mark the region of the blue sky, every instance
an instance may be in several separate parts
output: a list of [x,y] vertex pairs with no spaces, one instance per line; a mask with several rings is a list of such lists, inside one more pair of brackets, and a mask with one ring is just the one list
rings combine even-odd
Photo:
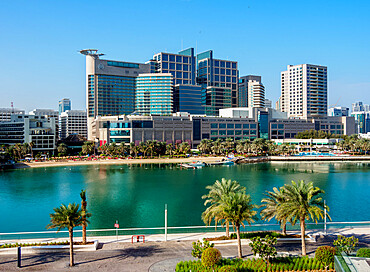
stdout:
[[267,1],[263,0],[227,1],[194,1],[190,0],[144,1],[34,1],[1,0],[0,8],[0,107],[9,107],[12,100],[15,107],[30,110],[34,108],[57,108],[58,100],[65,97],[71,98],[73,109],[85,109],[85,58],[77,52],[85,48],[96,48],[106,54],[105,58],[125,61],[144,62],[150,59],[154,53],[162,51],[177,52],[183,48],[196,47],[198,52],[213,49],[215,58],[235,60],[239,62],[240,75],[254,74],[261,75],[266,89],[266,97],[276,101],[280,95],[280,72],[286,69],[287,64],[311,63],[328,66],[329,92],[329,105],[335,104],[349,106],[352,102],[360,100],[370,104],[370,1],[314,1]]

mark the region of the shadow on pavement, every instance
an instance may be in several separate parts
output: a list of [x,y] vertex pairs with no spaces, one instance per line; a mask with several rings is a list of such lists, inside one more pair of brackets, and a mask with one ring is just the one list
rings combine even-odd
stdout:
[[128,258],[135,258],[133,259],[144,257],[149,257],[159,253],[163,252],[163,249],[155,245],[148,245],[150,246],[131,247],[123,249],[119,249],[113,250],[111,251],[117,253],[116,255],[104,257],[96,259],[80,262],[76,263],[76,265],[78,265],[100,261],[110,259],[122,261]]

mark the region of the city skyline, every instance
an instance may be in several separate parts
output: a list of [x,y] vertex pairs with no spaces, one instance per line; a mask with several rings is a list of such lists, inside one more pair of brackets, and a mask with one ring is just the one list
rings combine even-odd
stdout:
[[[77,51],[86,48],[96,48],[107,55],[103,58],[143,63],[159,52],[169,52],[174,53],[189,47],[194,47],[198,53],[210,50],[216,51],[215,58],[238,61],[240,75],[262,75],[267,97],[275,103],[280,95],[280,73],[285,70],[287,65],[296,65],[305,63],[328,66],[328,89],[329,97],[328,106],[335,104],[348,107],[357,100],[369,104],[365,96],[370,90],[369,68],[367,64],[370,59],[370,54],[366,47],[370,37],[363,34],[363,29],[369,29],[370,21],[367,16],[370,4],[360,0],[355,6],[343,1],[299,3],[288,1],[276,3],[272,1],[261,3],[253,1],[244,2],[236,1],[230,6],[220,2],[166,1],[161,5],[146,1],[138,3],[123,3],[112,1],[101,9],[98,16],[94,15],[97,4],[73,3],[69,1],[61,3],[14,1],[1,3],[0,16],[0,29],[5,39],[0,45],[3,55],[0,70],[0,90],[1,100],[0,107],[10,107],[10,102],[14,102],[14,107],[29,110],[36,108],[57,108],[58,101],[66,96],[74,102],[74,109],[85,109],[85,81],[84,77],[85,61]],[[156,22],[159,26],[154,30],[148,27],[152,14],[158,14]],[[209,9],[208,13],[200,15],[201,9]],[[225,20],[219,20],[221,14]]]

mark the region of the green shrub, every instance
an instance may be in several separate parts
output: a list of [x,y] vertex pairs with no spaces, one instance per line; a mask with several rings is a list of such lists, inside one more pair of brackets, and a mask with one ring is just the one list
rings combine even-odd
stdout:
[[335,248],[328,246],[321,246],[319,247],[318,247],[315,253],[315,259],[318,260],[326,269],[332,263],[334,263],[334,259],[335,253],[336,252]]
[[370,248],[360,248],[357,252],[356,257],[361,257],[370,258]]
[[213,245],[215,244],[211,243],[204,238],[203,237],[203,242],[199,241],[195,242],[192,243],[193,249],[191,253],[192,256],[197,258],[200,259],[204,250],[208,248],[211,248],[215,246]]
[[202,254],[201,259],[202,264],[207,267],[214,267],[221,259],[221,254],[219,250],[215,248],[211,247],[206,249],[205,249]]
[[352,252],[353,252],[355,248],[358,244],[359,240],[353,236],[349,237],[346,237],[339,235],[337,239],[333,243],[333,245],[337,248],[338,252],[344,252],[348,255]]
[[229,265],[227,265],[222,267],[217,271],[220,272],[237,272],[237,270],[235,266]]

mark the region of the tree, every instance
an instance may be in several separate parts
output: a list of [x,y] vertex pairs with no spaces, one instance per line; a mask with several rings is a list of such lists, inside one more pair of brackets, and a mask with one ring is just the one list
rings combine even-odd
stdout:
[[252,238],[252,242],[249,245],[251,246],[253,254],[256,256],[258,254],[260,258],[262,258],[266,263],[266,271],[268,270],[267,267],[269,263],[269,261],[271,257],[275,257],[277,254],[276,248],[273,246],[275,246],[277,242],[277,238],[272,236],[267,235],[264,239],[258,236]]
[[212,150],[212,140],[207,139],[203,139],[197,147],[199,151],[203,154],[209,154]]
[[203,237],[203,242],[198,240],[199,241],[195,242],[192,243],[193,249],[191,253],[192,256],[196,258],[200,259],[204,250],[211,247],[214,247],[214,245],[215,244],[211,243],[204,238]]
[[348,237],[344,237],[346,236],[339,235],[337,239],[337,240],[334,241],[333,244],[337,249],[340,252],[344,252],[348,255],[356,249],[354,248],[358,245],[359,239],[354,237],[355,236]]
[[62,143],[57,147],[57,149],[58,153],[62,156],[65,156],[67,153],[67,148],[66,144]]
[[[324,207],[328,208],[324,203],[322,196],[325,192],[318,187],[314,187],[312,182],[305,183],[302,179],[297,183],[293,181],[291,185],[288,184],[284,185],[283,192],[284,197],[285,201],[279,205],[278,212],[278,218],[285,218],[294,225],[298,220],[300,223],[301,232],[302,250],[302,255],[305,256],[306,255],[305,232],[306,225],[305,220],[310,218],[317,223],[317,220],[324,217]],[[328,213],[327,215],[330,219]]]
[[84,154],[88,154],[90,155],[94,153],[95,149],[95,143],[92,141],[85,141],[82,147],[82,153]]
[[80,196],[81,198],[81,202],[82,220],[82,228],[83,240],[83,244],[85,244],[87,243],[86,238],[86,230],[88,221],[87,218],[91,217],[91,214],[87,212],[87,207],[86,194],[86,190],[81,190]]
[[203,213],[202,216],[203,221],[208,225],[214,220],[216,225],[219,220],[224,220],[226,225],[226,236],[229,237],[229,222],[224,218],[223,214],[218,214],[219,211],[218,206],[220,206],[223,198],[225,195],[229,195],[232,192],[237,193],[235,192],[245,193],[246,188],[240,185],[237,181],[229,179],[222,178],[220,183],[219,179],[212,185],[205,187],[209,190],[208,194],[202,196],[202,199],[206,199],[204,203],[205,206],[211,204]]
[[279,212],[279,208],[282,203],[284,203],[285,199],[284,197],[283,190],[285,188],[281,187],[282,188],[278,189],[274,187],[272,192],[267,191],[264,195],[268,197],[262,199],[261,202],[264,203],[260,206],[263,208],[261,212],[262,217],[260,217],[264,220],[265,220],[269,221],[275,217],[275,218],[279,223],[282,229],[282,233],[286,236],[286,224],[287,222],[285,217],[280,217],[282,216]]
[[335,248],[328,246],[322,246],[318,247],[315,253],[315,259],[317,260],[324,265],[326,271],[330,264],[334,263],[335,249]]
[[244,222],[246,222],[250,225],[254,220],[257,212],[254,209],[257,207],[251,203],[250,195],[246,195],[243,191],[243,193],[238,192],[238,193],[231,192],[231,193],[222,197],[221,204],[219,208],[224,216],[225,220],[231,222],[236,229],[237,234],[238,246],[238,257],[242,259],[242,253],[240,233],[240,226],[244,226]]
[[60,207],[54,208],[54,213],[50,214],[51,219],[51,223],[47,227],[48,229],[55,228],[59,231],[64,228],[67,228],[69,232],[70,248],[70,266],[74,266],[73,245],[73,229],[78,226],[82,226],[82,216],[83,212],[79,209],[79,205],[75,203],[71,203],[67,206],[63,204]]

